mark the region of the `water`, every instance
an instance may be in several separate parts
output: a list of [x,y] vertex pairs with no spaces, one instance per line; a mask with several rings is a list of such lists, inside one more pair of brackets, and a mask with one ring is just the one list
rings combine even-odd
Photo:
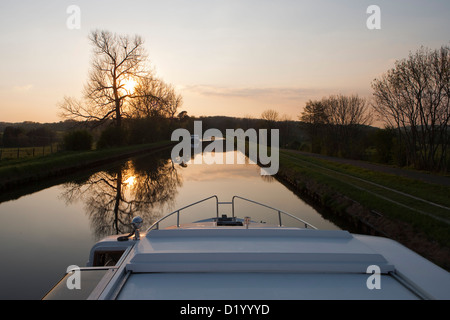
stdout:
[[[270,205],[302,218],[320,229],[339,229],[336,225],[325,219],[313,208],[276,180],[270,177],[261,176],[259,166],[251,163],[230,165],[191,164],[180,166],[171,162],[169,150],[116,163],[96,171],[83,173],[52,186],[49,182],[39,190],[39,186],[34,186],[33,192],[19,196],[12,200],[0,203],[0,254],[2,261],[0,268],[0,299],[41,299],[63,275],[70,265],[85,266],[90,249],[95,242],[108,235],[129,232],[128,224],[134,216],[139,215],[145,220],[144,230],[163,215],[196,201],[215,195],[222,201],[231,201],[233,194]],[[254,220],[278,224],[278,216],[270,211],[238,201],[236,205],[236,214],[249,215]],[[215,201],[208,201],[196,207],[182,211],[181,223],[212,217],[216,214]],[[220,206],[220,214],[231,214],[231,206]],[[284,219],[283,224],[290,226],[302,226],[293,220]],[[235,157],[243,156],[235,151]],[[166,223],[177,223],[173,220]]]

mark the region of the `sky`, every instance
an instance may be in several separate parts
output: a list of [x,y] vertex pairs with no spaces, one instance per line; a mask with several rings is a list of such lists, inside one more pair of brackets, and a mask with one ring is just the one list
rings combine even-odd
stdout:
[[[259,0],[201,0],[127,1],[4,0],[0,0],[0,122],[55,122],[60,121],[58,105],[66,96],[81,98],[93,53],[87,37],[92,30],[102,29],[120,34],[139,35],[144,39],[150,62],[159,78],[174,85],[185,101],[179,111],[186,110],[189,115],[200,116],[220,115],[241,117],[250,116],[258,118],[264,110],[273,109],[293,120],[297,120],[306,102],[334,94],[357,94],[369,99],[372,95],[371,82],[393,67],[396,60],[403,59],[423,46],[433,49],[450,44],[450,0],[419,1],[415,0],[279,0],[275,1]],[[380,29],[369,29],[366,22],[374,14],[366,10],[371,4],[380,7]],[[80,10],[79,29],[68,28],[67,23],[74,15],[66,9],[75,4]]]

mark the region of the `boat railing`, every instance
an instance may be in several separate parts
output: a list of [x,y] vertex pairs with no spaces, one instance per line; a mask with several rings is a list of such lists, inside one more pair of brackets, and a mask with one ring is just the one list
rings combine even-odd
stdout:
[[316,227],[300,218],[297,217],[289,213],[284,211],[277,208],[272,207],[262,203],[252,200],[238,196],[233,196],[232,201],[232,214],[233,218],[235,216],[234,211],[234,201],[235,199],[239,199],[262,206],[275,211],[278,213],[278,217],[279,227],[283,226],[282,221],[282,214],[283,214],[292,218],[304,224],[305,228],[308,228],[317,229]]
[[304,224],[305,228],[317,229],[316,227],[309,223],[291,214],[277,208],[272,207],[262,203],[252,200],[238,196],[233,196],[231,202],[220,202],[216,194],[215,195],[205,198],[178,209],[166,215],[158,220],[150,226],[147,230],[147,232],[154,230],[158,230],[161,222],[172,216],[176,214],[176,224],[177,228],[180,228],[180,213],[184,210],[209,200],[211,199],[215,199],[216,205],[216,218],[219,219],[219,205],[232,205],[232,217],[235,218],[235,200],[238,199],[258,205],[272,210],[278,213],[278,226],[281,227],[283,226],[282,221],[282,215],[285,215]]
[[218,218],[218,208],[219,204],[218,197],[215,195],[209,197],[190,204],[181,208],[178,209],[168,214],[156,221],[153,225],[148,228],[147,232],[155,229],[159,229],[159,225],[161,221],[165,220],[171,216],[175,214],[177,215],[177,226],[179,229],[180,225],[180,213],[181,211],[193,206],[211,199],[214,198],[216,199],[216,215]]

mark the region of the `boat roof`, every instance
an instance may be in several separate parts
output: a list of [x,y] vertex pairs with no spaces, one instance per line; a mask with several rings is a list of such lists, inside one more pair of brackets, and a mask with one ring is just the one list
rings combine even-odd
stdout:
[[[314,230],[294,228],[247,228],[241,227],[199,228],[192,227],[182,228],[153,230],[134,244],[122,266],[122,272],[128,275],[126,280],[115,292],[115,299],[283,299],[385,299],[450,298],[450,277],[448,273],[394,241],[384,238],[351,234],[347,231],[333,230]],[[374,265],[379,267],[381,289],[369,289],[367,282],[373,274],[367,268]]]

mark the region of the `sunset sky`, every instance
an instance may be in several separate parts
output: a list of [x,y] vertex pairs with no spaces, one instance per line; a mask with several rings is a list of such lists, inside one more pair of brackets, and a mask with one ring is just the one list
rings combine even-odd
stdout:
[[[371,81],[394,66],[395,60],[405,58],[422,45],[433,49],[450,44],[450,1],[382,0],[369,1],[359,0],[338,1],[334,0],[223,1],[207,0],[122,1],[0,0],[0,121],[17,122],[27,121],[50,122],[59,121],[57,104],[66,96],[80,97],[90,67],[91,49],[88,39],[89,32],[95,29],[105,29],[116,33],[142,36],[152,64],[158,76],[175,86],[184,99],[183,109],[191,115],[259,116],[265,110],[271,108],[296,120],[307,100],[339,93],[371,97]],[[381,8],[381,30],[370,30],[366,27],[367,7],[375,4]],[[65,23],[70,16],[66,11],[69,5],[77,5],[81,11],[80,29],[70,30]]]

